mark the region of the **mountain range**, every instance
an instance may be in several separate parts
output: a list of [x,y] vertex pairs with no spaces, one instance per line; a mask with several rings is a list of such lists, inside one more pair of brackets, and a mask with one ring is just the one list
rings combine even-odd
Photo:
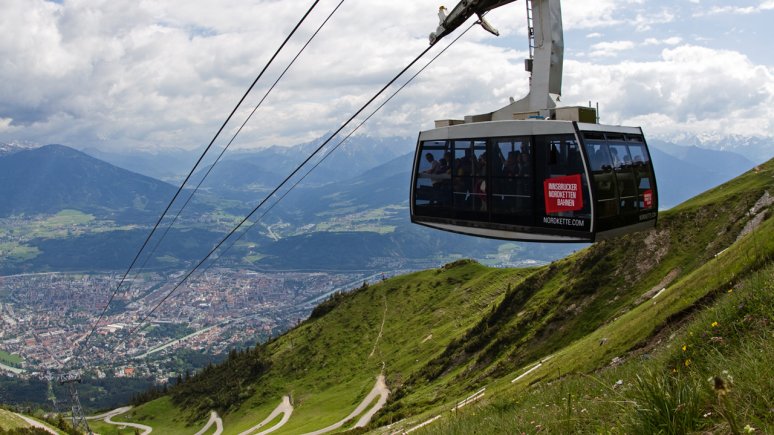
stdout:
[[[223,261],[242,267],[292,269],[379,270],[390,264],[395,268],[429,267],[444,258],[471,257],[490,262],[505,249],[514,265],[521,261],[551,261],[578,249],[578,245],[507,244],[435,231],[409,224],[407,209],[410,174],[413,158],[408,141],[400,138],[373,140],[362,137],[344,145],[270,211],[246,237],[250,244],[236,246]],[[125,258],[106,254],[117,238],[138,247],[147,233],[145,225],[154,222],[176,189],[173,185],[113,165],[64,146],[52,145],[33,149],[19,149],[0,156],[0,217],[15,215],[52,215],[63,210],[76,210],[96,217],[95,228],[100,221],[141,226],[133,228],[96,229],[64,238],[39,236],[22,242],[25,249],[37,251],[37,255],[5,261],[0,267],[5,272],[43,270],[82,270],[85,265],[103,270],[124,268]],[[195,253],[206,252],[230,227],[227,223],[248,213],[320,140],[290,148],[277,147],[227,155],[204,183],[193,204],[181,217],[168,244],[150,265],[179,267]],[[754,166],[753,162],[731,152],[709,150],[653,141],[650,146],[657,177],[662,208],[669,208]],[[149,157],[141,153],[137,157],[124,156],[131,166],[141,166]],[[158,158],[163,162],[180,153],[175,151]],[[340,251],[338,256],[327,255],[333,244]],[[191,186],[203,175],[204,168],[195,173]],[[174,246],[195,246],[177,253]],[[258,262],[245,263],[243,259],[261,257]],[[176,179],[185,173],[166,174]]]
[[175,192],[175,187],[167,183],[114,166],[68,147],[60,145],[47,145],[39,148],[27,149],[0,156],[0,217],[19,215],[54,214],[64,209],[74,209],[104,217],[126,222],[141,223],[148,220],[160,212]]

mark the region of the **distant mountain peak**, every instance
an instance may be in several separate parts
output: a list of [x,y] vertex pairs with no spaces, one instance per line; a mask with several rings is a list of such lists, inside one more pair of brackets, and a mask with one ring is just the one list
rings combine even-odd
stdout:
[[674,144],[681,144],[684,146],[692,146],[703,149],[721,151],[730,151],[741,155],[748,159],[757,163],[762,163],[774,157],[774,139],[766,137],[754,136],[747,136],[735,134],[722,134],[708,133],[699,135],[684,133],[670,137],[654,137],[654,139]]
[[12,141],[6,143],[4,142],[0,142],[0,156],[12,154],[20,151],[32,149],[40,147],[40,145],[36,143],[28,141]]
[[112,218],[122,215],[143,218],[147,215],[153,215],[160,210],[174,191],[174,187],[161,181],[120,168],[95,158],[68,146],[57,144],[23,149],[4,155],[0,155],[0,216],[24,214],[52,214],[64,209],[73,209]]

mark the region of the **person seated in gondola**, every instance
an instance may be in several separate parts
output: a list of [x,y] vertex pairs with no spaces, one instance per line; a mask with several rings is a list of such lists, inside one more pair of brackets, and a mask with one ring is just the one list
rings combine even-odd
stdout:
[[480,211],[487,211],[486,185],[487,165],[487,157],[484,151],[479,157],[476,167],[477,171],[476,173],[477,177],[475,183],[475,190],[474,192],[479,201],[479,207]]
[[423,173],[428,174],[434,174],[438,172],[438,167],[439,169],[440,164],[436,159],[435,161],[433,154],[431,153],[426,153],[425,157],[430,166],[429,168],[423,171]]
[[433,188],[437,190],[438,203],[443,206],[448,206],[451,200],[451,180],[452,166],[451,153],[447,152],[443,156],[439,161],[439,165],[435,174],[433,184]]
[[447,151],[439,161],[439,166],[436,173],[439,174],[446,174],[450,173],[451,169],[451,154]]
[[612,164],[613,168],[618,169],[622,166],[622,161],[619,156],[618,154],[618,150],[614,147],[610,147],[610,149]]
[[502,173],[503,177],[514,177],[519,175],[520,155],[521,153],[518,151],[510,151],[506,160],[503,166]]
[[529,178],[532,174],[532,167],[530,159],[528,154],[522,153],[520,156],[520,160],[519,164],[518,175],[524,178]]

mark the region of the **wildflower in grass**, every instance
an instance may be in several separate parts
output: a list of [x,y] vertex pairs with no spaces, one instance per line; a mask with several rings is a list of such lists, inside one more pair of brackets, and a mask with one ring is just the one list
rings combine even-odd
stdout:
[[713,377],[714,385],[714,390],[718,396],[723,396],[727,394],[730,390],[730,385],[722,378],[718,376]]
[[743,429],[745,433],[752,433],[756,431],[756,429],[750,425],[748,423]]
[[733,293],[733,288],[729,289],[728,291],[729,295],[731,293]]
[[682,347],[682,351],[685,352],[687,351],[687,345],[684,344]]
[[713,323],[712,321],[711,327],[714,328],[718,327],[719,325],[720,324],[716,321],[714,321]]
[[684,361],[684,363],[685,367],[689,367],[692,363],[691,359],[689,358]]

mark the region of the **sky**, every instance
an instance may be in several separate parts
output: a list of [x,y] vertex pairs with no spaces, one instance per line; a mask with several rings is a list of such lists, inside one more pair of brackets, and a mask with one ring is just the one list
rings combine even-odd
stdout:
[[[116,151],[199,148],[207,144],[276,49],[313,2],[296,0],[59,0],[0,0],[0,142],[20,141]],[[774,139],[774,0],[578,0],[563,2],[565,53],[562,102],[567,105],[599,104],[602,123],[642,126],[648,137],[666,140],[741,138]],[[233,146],[239,148],[290,145],[313,140],[336,129],[392,77],[428,46],[427,35],[437,27],[438,0],[347,0],[342,5],[262,105]],[[502,33],[498,38],[475,26],[361,129],[365,135],[416,137],[418,131],[432,128],[433,121],[493,111],[526,94],[529,81],[522,63],[527,54],[525,1],[519,0],[490,13],[486,19]],[[226,132],[233,133],[286,65],[340,0],[322,0],[247,99]],[[460,29],[433,48],[426,60],[460,33]]]

